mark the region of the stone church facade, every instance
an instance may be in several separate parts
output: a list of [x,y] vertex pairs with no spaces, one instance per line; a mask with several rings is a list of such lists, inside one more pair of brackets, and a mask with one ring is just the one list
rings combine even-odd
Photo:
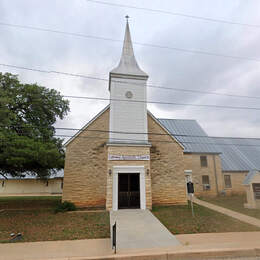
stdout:
[[[248,173],[254,169],[260,169],[259,159],[260,151],[251,145],[251,140],[235,138],[227,138],[209,137],[195,120],[167,119],[157,119],[147,110],[146,101],[147,92],[146,85],[148,75],[141,70],[135,59],[128,22],[126,26],[122,55],[118,66],[110,72],[109,77],[110,104],[105,108],[88,123],[72,138],[66,142],[66,155],[64,172],[63,195],[62,200],[74,202],[78,207],[103,208],[110,210],[117,210],[123,208],[132,208],[151,209],[153,205],[164,205],[187,204],[187,194],[186,183],[191,180],[194,184],[195,195],[210,196],[225,194],[245,193],[243,182]],[[254,140],[260,144],[260,140]]]
[[[184,156],[182,146],[168,134],[164,128],[149,112],[147,113],[148,125],[148,132],[163,134],[159,139],[158,136],[148,135],[149,145],[126,144],[122,145],[116,144],[106,144],[109,137],[109,119],[110,109],[108,106],[99,114],[72,140],[66,145],[66,155],[63,190],[63,200],[70,201],[81,207],[105,208],[109,210],[113,209],[118,210],[118,174],[129,174],[139,173],[140,183],[140,208],[150,208],[154,205],[163,204],[161,205],[187,204],[186,191],[186,184],[184,176]],[[95,132],[96,139],[92,140],[93,132],[95,129],[101,129],[105,131],[99,133]],[[109,157],[116,156],[126,157],[126,160],[117,160]],[[131,156],[135,156],[139,160],[135,160]],[[141,160],[143,155],[145,160]]]
[[[159,121],[147,110],[146,101],[146,82],[149,76],[139,68],[135,58],[128,23],[126,25],[124,44],[120,64],[110,72],[109,88],[110,94],[110,105],[103,110],[66,144],[66,156],[64,173],[63,200],[70,201],[81,207],[105,208],[109,210],[117,210],[121,208],[132,208],[151,209],[152,205],[159,204],[169,205],[176,204],[186,204],[186,184],[184,174],[184,157],[182,145],[172,137]],[[156,135],[148,133],[156,133]]]

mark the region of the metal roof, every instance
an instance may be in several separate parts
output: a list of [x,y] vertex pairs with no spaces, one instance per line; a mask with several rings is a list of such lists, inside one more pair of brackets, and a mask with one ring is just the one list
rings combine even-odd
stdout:
[[206,133],[197,122],[196,120],[169,119],[158,119],[161,124],[163,124],[166,129],[185,147],[184,152],[189,153],[220,153],[221,151],[217,148],[213,139],[206,134]]
[[[23,173],[23,178],[22,176],[20,177],[14,177],[9,174],[8,176],[7,174],[5,179],[1,174],[0,176],[0,180],[5,180],[6,178],[9,179],[21,180],[28,179],[40,179],[36,177],[36,176],[29,173]],[[63,178],[64,176],[64,170],[60,170],[58,171],[56,172],[58,173],[54,173],[49,176],[48,179]]]
[[185,147],[184,152],[189,153],[219,153],[221,158],[222,166],[222,171],[248,171],[256,169],[260,169],[260,139],[244,138],[237,138],[215,137],[209,137],[206,133],[201,127],[196,120],[165,119],[158,119],[176,139]]
[[251,181],[256,174],[260,174],[260,172],[256,170],[253,170],[249,171],[249,172],[245,178],[243,182],[244,185],[248,185],[252,182]]

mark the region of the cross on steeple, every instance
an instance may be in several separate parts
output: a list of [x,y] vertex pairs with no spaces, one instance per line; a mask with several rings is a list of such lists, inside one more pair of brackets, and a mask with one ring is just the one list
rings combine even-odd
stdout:
[[129,17],[130,18],[127,14],[125,17],[128,22]]

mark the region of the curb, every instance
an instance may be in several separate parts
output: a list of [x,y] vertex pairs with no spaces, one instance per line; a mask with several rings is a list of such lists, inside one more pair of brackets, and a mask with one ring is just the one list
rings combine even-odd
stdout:
[[196,260],[213,258],[217,258],[224,257],[222,258],[230,257],[234,258],[235,257],[260,257],[260,246],[259,248],[243,249],[239,250],[235,249],[224,249],[215,250],[215,249],[200,251],[199,250],[188,252],[182,251],[184,252],[173,251],[156,253],[124,254],[110,255],[106,256],[90,257],[71,257],[40,259],[43,260],[177,260],[175,259],[182,260]]

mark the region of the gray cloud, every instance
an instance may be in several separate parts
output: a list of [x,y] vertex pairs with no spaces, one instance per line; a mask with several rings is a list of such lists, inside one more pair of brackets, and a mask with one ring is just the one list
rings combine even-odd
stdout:
[[[35,1],[3,0],[0,4],[0,21],[35,26],[123,40],[124,30],[124,14],[130,14],[130,24],[133,41],[198,50],[204,50],[221,54],[249,57],[260,59],[259,47],[260,43],[260,29],[215,23],[130,9],[98,5],[81,0],[73,1]],[[90,75],[108,78],[108,72],[118,64],[123,43],[82,38],[0,26],[0,48],[1,62],[10,64]],[[169,87],[238,94],[243,95],[260,96],[260,63],[247,61],[179,52],[171,50],[146,47],[135,44],[135,51],[137,59],[140,65],[150,76],[149,82]],[[187,106],[148,105],[149,109],[158,117],[171,118],[197,119],[209,135],[223,136],[259,136],[260,122],[260,111],[212,109]],[[133,5],[222,19],[237,21],[244,23],[260,24],[259,10],[260,5],[259,1],[229,1],[221,0],[213,3],[205,0],[193,1],[185,1],[169,0],[161,2],[142,0],[138,0],[124,2]],[[104,82],[58,75],[44,74],[11,69],[0,67],[1,71],[8,71],[19,74],[21,81],[36,82],[47,87],[55,88],[65,95],[71,95],[101,97],[109,98],[108,84]],[[196,94],[148,88],[148,100],[185,103],[259,107],[259,100],[226,97],[221,96]],[[108,102],[81,100],[71,100],[71,111],[67,118],[57,123],[58,126],[80,128],[104,107]],[[116,3],[121,1],[112,1]]]

